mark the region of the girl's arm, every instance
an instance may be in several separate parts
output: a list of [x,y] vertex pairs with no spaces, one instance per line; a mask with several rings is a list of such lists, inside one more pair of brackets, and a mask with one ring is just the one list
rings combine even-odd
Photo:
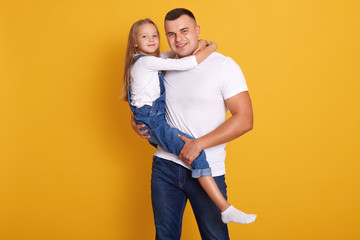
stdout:
[[193,53],[197,52],[196,55],[192,55],[178,59],[174,59],[168,58],[165,59],[153,56],[149,56],[139,59],[141,66],[147,69],[155,71],[167,71],[176,70],[180,71],[189,70],[195,68],[199,63],[203,61],[213,52],[217,49],[217,45],[211,41],[199,40],[199,47]]
[[217,47],[216,43],[212,42],[208,40],[199,40],[199,47],[194,51],[193,55],[195,55],[197,63],[199,64],[206,59],[209,55],[215,51],[216,51]]

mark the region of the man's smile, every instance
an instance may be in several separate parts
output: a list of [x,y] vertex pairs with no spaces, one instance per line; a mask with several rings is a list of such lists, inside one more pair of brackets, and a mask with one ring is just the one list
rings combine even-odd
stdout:
[[174,45],[177,47],[175,48],[181,48],[185,47],[188,43],[182,43]]

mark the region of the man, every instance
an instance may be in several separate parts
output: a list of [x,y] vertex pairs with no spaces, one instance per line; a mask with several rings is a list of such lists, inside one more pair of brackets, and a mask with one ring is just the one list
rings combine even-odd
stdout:
[[[220,211],[202,188],[197,180],[191,177],[191,171],[189,166],[202,150],[206,151],[207,160],[210,165],[214,179],[226,199],[225,166],[224,162],[226,153],[224,149],[226,142],[233,140],[252,129],[253,123],[253,118],[251,102],[245,80],[239,66],[231,59],[215,52],[193,70],[185,71],[168,71],[165,77],[167,121],[172,126],[197,138],[192,140],[182,136],[178,136],[186,143],[178,156],[168,153],[159,146],[155,154],[153,163],[151,184],[152,200],[156,231],[156,239],[180,239],[183,213],[188,198],[196,218],[202,239],[229,239],[227,225],[222,222]],[[173,53],[179,58],[191,55],[198,46],[198,39],[200,35],[200,28],[197,24],[194,15],[188,10],[179,8],[171,11],[165,16],[165,30],[168,43]],[[150,138],[144,135],[148,130],[142,131],[143,125],[137,125],[132,117],[132,125],[136,132],[144,138]],[[227,110],[231,112],[231,117],[225,120]]]

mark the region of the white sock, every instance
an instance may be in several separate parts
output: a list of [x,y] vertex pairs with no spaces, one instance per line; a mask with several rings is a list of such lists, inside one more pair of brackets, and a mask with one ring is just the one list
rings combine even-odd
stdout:
[[221,213],[221,217],[223,222],[226,224],[232,222],[243,224],[249,224],[255,221],[255,220],[257,216],[253,214],[247,214],[237,209],[231,205],[231,206]]

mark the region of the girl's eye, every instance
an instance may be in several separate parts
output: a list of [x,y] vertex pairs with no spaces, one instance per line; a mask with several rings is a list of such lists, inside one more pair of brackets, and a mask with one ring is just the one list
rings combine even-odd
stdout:
[[153,35],[154,39],[155,38],[159,37],[157,35]]
[[146,38],[148,36],[143,35],[145,36],[142,36],[142,38]]

